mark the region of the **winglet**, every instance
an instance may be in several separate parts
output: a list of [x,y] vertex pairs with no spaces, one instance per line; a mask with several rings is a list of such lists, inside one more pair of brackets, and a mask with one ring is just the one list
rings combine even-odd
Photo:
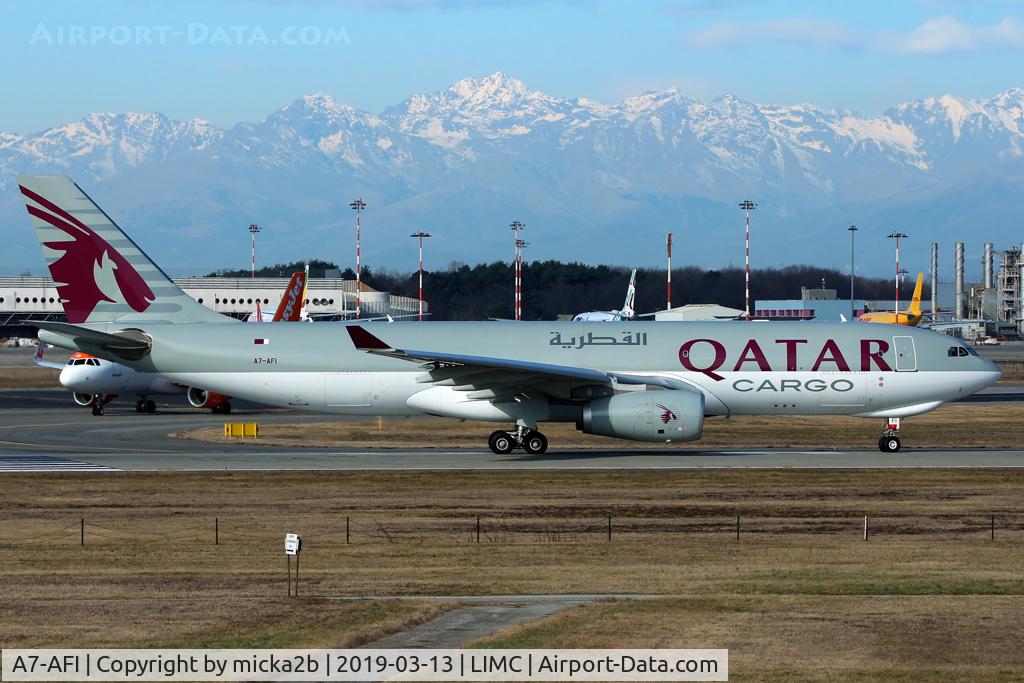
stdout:
[[370,351],[389,350],[393,348],[376,337],[359,325],[353,325],[346,328],[356,349]]

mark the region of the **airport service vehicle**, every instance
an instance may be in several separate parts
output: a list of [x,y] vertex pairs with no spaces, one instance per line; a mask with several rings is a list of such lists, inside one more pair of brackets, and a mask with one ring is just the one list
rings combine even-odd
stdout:
[[573,322],[606,322],[632,320],[635,316],[635,287],[636,269],[633,269],[630,278],[627,289],[626,297],[622,309],[610,311],[595,311],[580,313],[573,317]]
[[230,322],[186,296],[68,177],[19,177],[20,188],[68,317],[68,323],[36,322],[42,341],[162,375],[172,381],[272,405],[348,415],[384,416],[433,415],[513,424],[489,438],[490,449],[503,454],[518,448],[542,454],[549,444],[539,428],[544,422],[570,422],[586,433],[631,440],[672,443],[699,439],[707,416],[774,415],[851,415],[883,419],[882,451],[898,451],[900,421],[976,392],[1001,377],[998,368],[956,339],[926,330],[902,326],[777,322],[400,322],[288,324]]
[[856,319],[861,322],[882,323],[909,326],[916,326],[920,323],[924,316],[921,309],[921,300],[923,284],[923,273],[919,273],[911,300],[907,310],[903,311],[885,312],[881,311],[864,313]]
[[[149,396],[154,395],[172,395],[185,394],[192,407],[209,409],[213,414],[229,414],[231,410],[230,396],[193,386],[179,384],[155,373],[137,370],[120,363],[102,359],[86,353],[76,352],[63,364],[43,360],[44,343],[40,342],[35,355],[35,364],[61,370],[59,380],[62,386],[70,390],[75,403],[84,407],[91,407],[93,415],[103,415],[105,405],[118,395],[137,394],[135,409],[137,413],[154,413],[157,404]],[[308,271],[294,273],[273,317],[272,322],[294,322],[299,320],[303,309]],[[262,317],[257,311],[256,319],[262,322]]]

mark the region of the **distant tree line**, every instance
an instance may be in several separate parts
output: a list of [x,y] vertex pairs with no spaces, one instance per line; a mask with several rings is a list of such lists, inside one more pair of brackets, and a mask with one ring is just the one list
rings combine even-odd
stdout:
[[[619,309],[623,303],[630,271],[627,267],[539,261],[524,264],[523,285],[524,289],[523,310],[526,319],[553,319],[560,315],[586,311]],[[433,320],[472,320],[513,317],[513,272],[511,263],[499,262],[471,266],[453,261],[444,271],[424,272],[425,297]],[[672,306],[694,303],[715,303],[739,309],[744,307],[744,270],[737,267],[707,270],[691,266],[672,270]],[[751,300],[799,299],[801,287],[818,288],[822,286],[837,289],[840,300],[849,296],[849,275],[834,269],[803,265],[758,269],[751,272]],[[637,313],[651,312],[665,307],[666,298],[665,270],[647,267],[637,271]],[[411,297],[418,296],[417,272],[402,273],[363,267],[361,280],[375,289]],[[855,282],[856,298],[887,300],[894,298],[892,280],[858,277]],[[305,261],[261,267],[255,272],[258,277],[285,277],[304,268]],[[329,261],[314,260],[310,262],[310,277],[323,277],[326,270],[339,268]],[[249,277],[250,270],[222,270],[208,276]],[[354,271],[348,268],[340,270],[344,279],[355,279]],[[913,279],[906,281],[903,296],[909,298]]]

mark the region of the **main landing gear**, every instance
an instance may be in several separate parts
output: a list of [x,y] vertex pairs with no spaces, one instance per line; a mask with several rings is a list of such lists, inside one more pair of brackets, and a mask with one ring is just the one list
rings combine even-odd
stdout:
[[137,400],[135,404],[135,409],[137,413],[154,413],[156,410],[156,405],[154,401],[143,397]]
[[900,418],[888,418],[883,426],[883,435],[879,440],[879,448],[881,452],[894,453],[899,451],[901,447],[901,442],[898,435],[900,428]]
[[492,433],[488,440],[488,445],[494,453],[503,455],[511,453],[516,448],[521,448],[529,454],[542,454],[547,450],[548,440],[541,432],[520,425],[514,430],[509,431],[499,430]]

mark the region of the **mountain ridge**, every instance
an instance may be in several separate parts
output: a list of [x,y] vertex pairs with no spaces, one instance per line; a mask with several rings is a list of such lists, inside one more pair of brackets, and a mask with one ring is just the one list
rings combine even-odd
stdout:
[[[235,225],[258,221],[298,231],[280,247],[299,250],[321,245],[346,253],[349,196],[364,195],[385,234],[426,227],[439,235],[431,246],[441,258],[485,262],[508,250],[500,227],[516,217],[527,221],[538,256],[606,262],[613,257],[646,265],[658,262],[665,231],[683,233],[704,265],[735,262],[736,202],[749,197],[762,205],[755,218],[773,238],[761,244],[763,263],[777,266],[802,249],[808,261],[835,258],[832,241],[849,222],[907,229],[924,243],[983,235],[1004,243],[1010,235],[1001,216],[1021,204],[1014,187],[1024,171],[1024,89],[1015,87],[979,100],[945,95],[896,104],[874,118],[809,104],[763,105],[726,93],[704,103],[672,88],[639,93],[614,104],[546,95],[499,71],[486,76],[463,79],[441,90],[413,95],[379,113],[362,111],[323,91],[302,96],[258,120],[220,128],[202,119],[175,120],[158,113],[99,113],[28,135],[0,133],[0,213],[11,225],[24,225],[12,180],[16,173],[64,173],[118,203],[107,210],[143,226],[143,241],[154,253],[187,254],[174,236],[182,230],[209,241],[214,251],[238,247]],[[0,267],[14,268],[38,262],[23,231],[12,231],[13,245],[0,260]],[[369,257],[391,262],[403,259],[408,246],[396,241],[375,244],[367,242]],[[865,243],[868,256],[881,259],[889,245]]]

